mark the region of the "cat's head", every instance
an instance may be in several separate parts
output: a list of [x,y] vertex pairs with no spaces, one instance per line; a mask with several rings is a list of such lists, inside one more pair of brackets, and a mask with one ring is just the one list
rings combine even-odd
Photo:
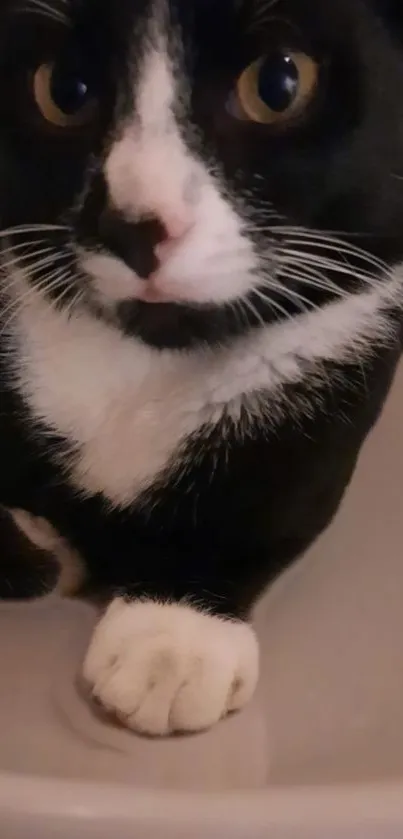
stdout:
[[375,0],[3,0],[0,16],[0,211],[5,289],[14,283],[41,291],[73,315],[84,307],[95,316],[160,348],[226,341],[232,335],[326,304],[329,300],[383,281],[387,267],[403,259],[403,55]]

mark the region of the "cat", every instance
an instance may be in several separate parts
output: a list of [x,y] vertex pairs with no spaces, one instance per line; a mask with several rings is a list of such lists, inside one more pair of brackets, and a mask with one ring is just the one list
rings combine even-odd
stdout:
[[0,504],[33,543],[73,564],[63,578],[70,593],[88,588],[101,592],[106,603],[83,663],[83,677],[92,696],[131,729],[153,735],[205,729],[250,700],[258,679],[259,651],[250,616],[255,601],[275,577],[306,550],[334,517],[353,473],[362,444],[382,409],[400,355],[403,293],[403,57],[398,35],[399,4],[366,0],[17,0],[3,0],[0,12],[0,216],[1,222],[0,351]]

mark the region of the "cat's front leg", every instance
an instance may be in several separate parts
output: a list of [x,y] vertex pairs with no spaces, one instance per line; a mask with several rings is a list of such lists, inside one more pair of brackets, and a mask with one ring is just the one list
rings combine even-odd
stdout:
[[258,645],[254,631],[248,623],[211,614],[186,602],[159,602],[155,600],[131,600],[120,597],[113,600],[95,630],[84,664],[84,677],[93,695],[107,711],[112,712],[131,729],[151,735],[164,735],[175,732],[195,731],[207,728],[231,711],[240,709],[251,697],[256,686],[258,675]]

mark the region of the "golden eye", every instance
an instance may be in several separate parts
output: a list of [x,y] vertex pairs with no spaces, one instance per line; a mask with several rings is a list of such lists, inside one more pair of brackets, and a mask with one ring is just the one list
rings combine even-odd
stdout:
[[95,101],[89,90],[88,83],[71,67],[53,64],[42,64],[35,72],[33,78],[33,93],[36,104],[43,118],[49,123],[57,128],[71,128],[83,126],[93,118]]
[[236,86],[235,107],[239,118],[264,124],[281,124],[298,115],[310,102],[317,88],[319,72],[318,64],[305,53],[288,51],[276,51],[259,59],[247,67],[239,78]]

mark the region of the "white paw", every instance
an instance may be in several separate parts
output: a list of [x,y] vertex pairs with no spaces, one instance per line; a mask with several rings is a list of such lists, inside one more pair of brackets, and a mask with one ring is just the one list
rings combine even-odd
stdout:
[[129,603],[117,598],[112,603],[96,628],[84,663],[83,674],[94,695],[107,710],[113,712],[129,727],[143,733],[162,735],[177,731],[195,731],[209,727],[230,711],[239,709],[252,697],[258,677],[258,646],[255,634],[249,625],[231,621],[208,615],[184,604],[164,604],[150,601]]

